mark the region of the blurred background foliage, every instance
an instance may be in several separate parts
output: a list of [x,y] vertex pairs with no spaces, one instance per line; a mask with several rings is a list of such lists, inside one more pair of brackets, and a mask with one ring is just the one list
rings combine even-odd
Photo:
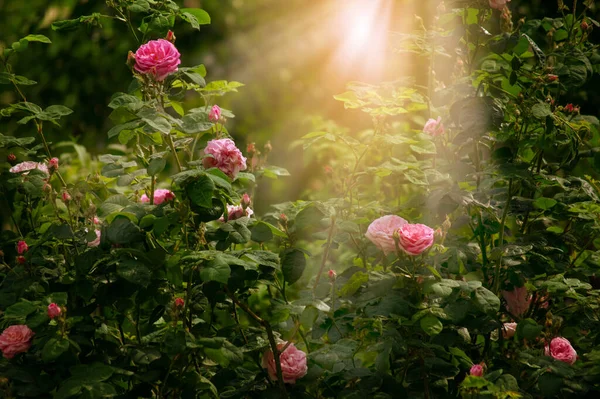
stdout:
[[[228,122],[228,128],[241,148],[253,141],[260,150],[269,139],[274,147],[269,162],[287,168],[293,174],[291,178],[260,184],[256,205],[258,212],[265,211],[270,203],[300,198],[307,189],[316,189],[327,182],[323,165],[305,165],[301,146],[289,144],[312,130],[332,127],[323,121],[332,120],[341,127],[357,133],[372,126],[369,116],[357,110],[345,110],[343,103],[335,100],[332,95],[343,92],[348,81],[375,83],[397,80],[411,74],[427,82],[427,66],[422,59],[394,52],[395,32],[409,32],[423,22],[427,27],[441,1],[374,0],[180,0],[180,6],[203,8],[211,15],[211,24],[202,26],[199,33],[184,22],[178,20],[175,30],[183,66],[206,64],[209,80],[225,79],[245,83],[238,91],[217,100],[220,105],[235,112],[236,118]],[[125,62],[129,50],[135,51],[139,45],[125,24],[110,18],[101,18],[98,26],[88,25],[69,32],[56,32],[51,29],[52,22],[95,13],[111,14],[104,0],[0,0],[0,47],[6,47],[23,36],[34,33],[44,34],[52,40],[52,45],[38,45],[12,59],[15,73],[36,81],[37,85],[26,87],[27,100],[45,107],[54,104],[62,104],[74,110],[61,127],[46,127],[51,141],[73,141],[84,146],[94,155],[110,151],[106,133],[113,125],[108,117],[111,110],[107,107],[114,90],[126,91],[133,78]],[[521,18],[557,17],[557,2],[541,0],[513,0],[510,4],[514,24]],[[588,84],[563,100],[581,106],[582,113],[597,113],[599,79],[597,73]],[[16,125],[16,118],[0,120],[0,133],[17,136],[34,135],[30,125]],[[12,86],[0,84],[0,108],[18,100]],[[190,96],[186,101],[186,108],[197,107],[202,99]],[[465,1],[445,1],[445,7],[450,8]],[[599,28],[594,29],[592,42],[598,42]],[[454,65],[448,64],[448,76]]]

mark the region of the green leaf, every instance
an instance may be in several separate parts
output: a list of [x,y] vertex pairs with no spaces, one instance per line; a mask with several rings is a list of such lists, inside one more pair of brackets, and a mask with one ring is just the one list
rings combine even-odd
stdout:
[[549,104],[540,102],[536,104],[532,107],[531,111],[534,117],[538,119],[545,119],[547,116],[552,115],[552,112]]
[[26,40],[29,42],[38,42],[51,44],[51,40],[47,37],[43,35],[37,34],[32,34],[25,36],[22,40]]
[[147,170],[148,175],[153,176],[157,175],[158,174],[163,171],[166,165],[166,159],[164,158],[155,158],[151,159],[148,165]]
[[551,198],[539,197],[533,203],[534,206],[539,209],[543,210],[547,210],[553,207],[557,204],[557,201]]
[[25,318],[30,314],[37,310],[38,306],[28,301],[22,300],[22,301],[12,305],[5,310],[4,316],[8,318]]
[[42,360],[47,363],[56,359],[70,348],[70,344],[68,339],[55,338],[51,338],[44,346],[42,353]]
[[357,292],[363,284],[369,281],[369,274],[362,272],[355,272],[351,277],[344,285],[339,291],[340,296],[350,296]]
[[516,332],[518,337],[521,339],[535,340],[543,330],[543,325],[538,325],[536,321],[530,318],[522,320],[518,323]]
[[54,397],[56,399],[65,399],[71,397],[80,393],[83,387],[83,383],[81,380],[74,378],[69,378],[61,385]]
[[439,319],[433,315],[429,315],[420,319],[420,325],[423,330],[430,336],[434,336],[439,334],[443,329],[443,325]]
[[289,284],[293,284],[300,279],[303,273],[306,266],[306,260],[304,252],[297,249],[287,249],[283,254],[281,259],[282,271],[285,281]]
[[252,233],[251,238],[252,240],[260,243],[269,241],[273,238],[273,234],[270,227],[265,223],[259,221],[251,230]]
[[130,243],[139,239],[141,235],[139,227],[134,224],[127,217],[119,216],[114,219],[112,223],[108,226],[107,233],[108,240],[115,244],[119,244],[121,245]]
[[152,276],[152,272],[150,270],[143,262],[133,259],[127,259],[117,262],[117,266],[116,270],[118,275],[128,281],[132,283],[146,287],[150,284]]
[[206,208],[212,208],[212,202],[213,194],[215,187],[212,179],[205,174],[202,174],[195,180],[190,184],[185,187],[188,196],[190,200],[194,205]]
[[217,256],[200,269],[200,275],[201,279],[205,282],[212,281],[216,281],[225,284],[228,282],[229,277],[231,273],[231,269],[228,263],[221,257]]
[[199,29],[201,25],[211,24],[211,19],[208,13],[202,9],[194,8],[181,8],[180,10],[182,19],[188,22],[194,29]]
[[500,300],[494,293],[487,289],[483,287],[478,287],[472,295],[475,303],[481,311],[487,314],[494,314],[499,311],[500,307]]
[[147,12],[150,11],[150,5],[148,1],[146,0],[136,0],[133,2],[134,3],[127,6],[128,10],[135,13]]

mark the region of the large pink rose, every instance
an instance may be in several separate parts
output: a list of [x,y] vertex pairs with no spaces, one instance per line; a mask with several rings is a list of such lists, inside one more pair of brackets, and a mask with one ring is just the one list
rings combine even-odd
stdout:
[[515,335],[517,327],[517,323],[513,322],[509,323],[504,323],[502,329],[503,338],[505,339],[509,339],[513,337]]
[[503,291],[502,294],[506,302],[506,307],[509,312],[514,316],[520,317],[524,315],[529,308],[532,298],[528,293],[526,287],[515,287],[512,291]]
[[[248,207],[244,209],[242,205],[227,205],[227,212],[229,221],[238,219],[245,216],[248,217],[252,216],[254,213],[252,209]],[[224,214],[219,220],[223,222],[225,221]]]
[[11,359],[17,354],[27,352],[31,345],[31,340],[34,334],[34,333],[27,325],[12,325],[4,330],[0,336],[0,351],[2,351],[4,358]]
[[567,339],[561,337],[557,337],[551,340],[550,345],[545,347],[545,356],[551,356],[555,359],[572,365],[576,362],[577,358],[577,354],[575,350]]
[[386,215],[375,220],[370,224],[365,235],[370,241],[383,251],[385,255],[395,252],[396,248],[393,236],[394,232],[398,231],[402,225],[408,224],[406,220],[396,215]]
[[[306,354],[302,351],[296,348],[294,344],[290,344],[285,351],[280,354],[280,361],[282,372],[283,382],[293,384],[299,379],[306,375],[307,371],[307,363]],[[273,382],[277,380],[276,366],[273,352],[269,350],[263,354],[262,366],[267,369],[269,376]],[[286,343],[278,344],[278,350],[282,350]]]
[[[176,197],[175,196],[172,191],[171,191],[167,189],[158,189],[154,191],[154,205],[158,205],[164,202],[167,202],[172,200]],[[140,199],[141,202],[145,203],[149,203],[150,201],[149,197],[145,194],[143,194]]]
[[180,54],[174,45],[169,41],[162,39],[152,40],[145,44],[139,47],[135,54],[135,70],[143,74],[149,74],[157,81],[162,81],[170,74],[174,73],[180,63]]
[[496,9],[501,10],[507,5],[505,4],[509,2],[512,0],[489,0],[489,5],[490,7]]
[[408,224],[408,223],[400,227],[399,232],[399,243],[401,248],[409,255],[418,255],[422,253],[433,245],[435,231],[431,228],[422,224]]
[[16,173],[27,172],[26,175],[30,170],[37,169],[49,175],[49,171],[47,165],[44,163],[40,163],[32,161],[25,161],[27,162],[22,162],[10,168],[9,171],[12,173]]
[[424,126],[423,131],[424,132],[429,134],[432,136],[439,136],[443,134],[444,134],[445,130],[444,126],[441,121],[441,117],[437,117],[439,118],[437,120],[433,119],[429,119]]
[[246,169],[246,159],[231,139],[216,139],[208,142],[204,152],[207,155],[213,155],[204,158],[203,163],[204,167],[207,168],[216,167],[231,178],[235,178],[238,172]]

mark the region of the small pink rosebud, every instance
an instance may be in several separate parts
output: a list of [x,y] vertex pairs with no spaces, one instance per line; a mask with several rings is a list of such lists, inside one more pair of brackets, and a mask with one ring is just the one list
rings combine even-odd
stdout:
[[64,203],[69,202],[72,198],[68,192],[64,191],[62,194],[62,199]]
[[558,76],[554,74],[548,74],[546,77],[546,78],[549,82],[553,82],[557,80],[558,80]]
[[583,31],[587,31],[589,27],[589,25],[584,19],[581,23],[581,28]]
[[246,193],[243,194],[241,201],[241,205],[244,210],[250,206],[251,202],[251,200],[248,194]]
[[10,164],[14,164],[16,162],[17,158],[15,154],[11,153],[7,156],[7,160]]
[[285,222],[289,221],[288,220],[287,216],[283,213],[281,213],[279,217],[280,220],[285,223]]
[[54,157],[55,158],[51,158],[48,163],[48,167],[50,172],[53,172],[57,170],[59,165],[59,161],[58,158]]
[[169,30],[165,38],[168,41],[172,43],[175,43],[176,37],[173,31]]
[[330,269],[328,272],[328,275],[331,283],[332,281],[332,284],[335,280],[337,276],[337,274],[334,270]]
[[183,308],[185,303],[183,298],[179,298],[179,297],[175,299],[174,303],[176,308]]
[[48,305],[47,313],[49,318],[52,319],[61,315],[62,311],[62,309],[55,303],[50,303],[52,304]]
[[19,240],[17,244],[17,251],[19,255],[21,255],[27,251],[28,251],[29,248],[26,242],[22,240]]
[[18,263],[22,265],[26,263],[26,260],[24,256],[17,256],[16,259]]
[[250,156],[254,153],[256,152],[255,143],[253,142],[247,144],[247,152],[249,155]]
[[217,122],[220,120],[222,112],[220,107],[217,105],[213,105],[213,106],[209,112],[208,119],[213,122]]
[[95,215],[92,219],[92,223],[95,224],[100,224],[100,221],[98,217],[96,216]]
[[574,111],[574,107],[572,103],[570,103],[564,106],[564,110],[568,112],[572,112]]
[[471,367],[470,371],[470,375],[476,376],[478,377],[482,377],[484,373],[484,367],[483,363],[481,364],[476,364]]

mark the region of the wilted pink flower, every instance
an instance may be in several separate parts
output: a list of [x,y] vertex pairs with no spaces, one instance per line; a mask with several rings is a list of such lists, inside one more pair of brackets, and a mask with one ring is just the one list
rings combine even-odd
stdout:
[[101,231],[99,230],[95,230],[96,238],[92,241],[88,242],[87,245],[89,247],[96,247],[100,245],[101,241]]
[[145,44],[139,47],[135,54],[135,70],[143,74],[148,74],[153,77],[156,81],[163,81],[169,75],[177,71],[180,60],[180,54],[174,45],[169,41],[162,39],[152,40]]
[[[252,216],[254,212],[251,208],[248,207],[244,209],[241,205],[227,205],[227,212],[229,221],[238,219],[245,216],[248,217]],[[218,220],[224,222],[225,220],[225,214]]]
[[55,158],[51,158],[48,163],[48,167],[50,171],[54,171],[58,169],[59,166],[59,162],[58,158],[54,157]]
[[572,365],[576,362],[577,358],[577,354],[575,350],[567,339],[560,337],[555,337],[545,348],[545,356],[551,356],[555,359]]
[[506,302],[506,307],[509,312],[510,313],[515,316],[520,317],[525,314],[529,307],[532,299],[530,294],[529,295],[525,286],[521,287],[516,287],[511,291],[503,291],[502,294]]
[[213,105],[210,111],[209,112],[208,117],[210,121],[217,122],[221,117],[221,108],[217,105]]
[[375,220],[370,224],[365,235],[373,243],[386,254],[394,252],[396,248],[393,236],[403,225],[407,224],[407,220],[395,215],[386,215]]
[[489,6],[492,8],[500,10],[504,8],[507,5],[505,4],[509,2],[512,0],[489,0]]
[[[158,205],[164,202],[172,201],[175,197],[174,193],[167,189],[158,189],[154,191],[154,205]],[[143,194],[140,199],[141,202],[145,203],[149,203],[150,201],[149,197],[145,194]]]
[[16,354],[20,353],[27,352],[31,345],[31,340],[34,334],[34,333],[27,325],[12,325],[5,329],[0,336],[0,351],[2,351],[4,357],[11,360]]
[[509,339],[513,337],[515,335],[517,327],[517,323],[513,322],[509,323],[504,323],[502,328],[502,332],[504,339]]
[[242,154],[240,150],[236,147],[234,142],[230,139],[218,139],[209,141],[203,152],[207,155],[211,155],[204,158],[203,163],[204,167],[207,168],[216,167],[231,178],[235,178],[238,172],[246,169],[246,159]]
[[420,224],[408,224],[408,223],[401,226],[398,233],[399,237],[399,245],[408,255],[419,255],[432,246],[434,241],[434,230],[426,225]]
[[482,377],[484,373],[484,367],[480,364],[476,364],[472,366],[470,370],[470,375],[476,376],[478,377]]
[[64,203],[65,201],[65,203],[71,200],[72,198],[68,192],[64,191],[62,194],[62,199]]
[[330,269],[328,272],[328,275],[331,282],[334,282],[337,276],[337,274],[334,270]]
[[19,255],[21,255],[29,249],[29,248],[26,242],[22,240],[19,240],[17,244],[17,251]]
[[423,131],[424,132],[429,134],[432,136],[439,136],[444,134],[445,130],[444,126],[441,121],[441,117],[437,117],[439,118],[437,120],[433,119],[429,119],[424,126]]
[[54,319],[56,317],[60,316],[61,312],[62,314],[62,310],[56,303],[52,303],[48,305],[47,312],[48,316],[50,319]]
[[[293,384],[299,379],[306,375],[307,371],[307,363],[306,354],[302,351],[296,348],[294,344],[290,344],[280,355],[280,361],[282,372],[283,381],[286,383]],[[272,350],[269,350],[264,353],[262,360],[262,366],[267,369],[269,376],[273,381],[277,381],[277,374],[275,360]],[[286,343],[282,343],[277,346],[278,350],[282,350]]]
[[183,308],[185,303],[183,298],[177,297],[174,302],[176,307],[179,308]]
[[246,209],[251,204],[251,200],[248,194],[246,193],[244,193],[241,200],[241,204],[242,208]]
[[[16,165],[8,170],[12,173],[16,173],[27,172],[34,169],[37,169],[49,175],[49,171],[47,165],[43,163],[40,163],[32,161],[25,161],[27,162],[22,162]],[[26,174],[28,173],[23,173]]]

